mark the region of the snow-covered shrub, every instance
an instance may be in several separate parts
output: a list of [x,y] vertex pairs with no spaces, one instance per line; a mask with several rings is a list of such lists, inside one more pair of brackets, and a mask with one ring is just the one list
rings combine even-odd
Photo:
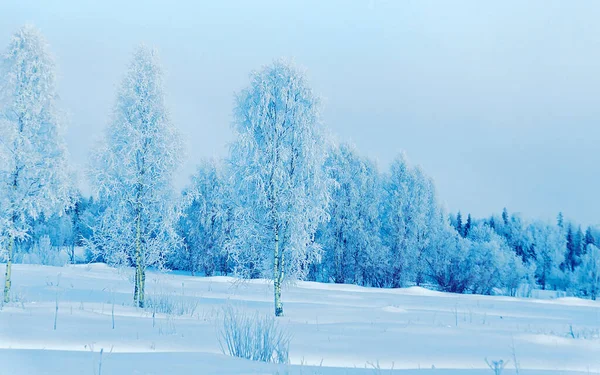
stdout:
[[496,375],[501,375],[504,369],[508,363],[508,361],[501,360],[497,361],[488,361],[486,357],[485,361],[488,366],[493,372]]
[[471,284],[471,266],[469,263],[469,241],[460,236],[448,226],[439,236],[429,249],[426,255],[426,262],[428,266],[426,273],[429,278],[443,291],[457,293],[463,293],[468,289]]
[[471,292],[478,294],[491,294],[495,288],[500,288],[505,290],[512,296],[514,296],[525,276],[527,269],[523,264],[522,260],[508,245],[504,239],[497,234],[487,225],[477,225],[470,230],[468,237],[470,240],[469,264],[471,265],[472,281]]
[[279,326],[274,317],[268,316],[263,316],[257,313],[251,314],[245,314],[241,311],[231,308],[225,308],[224,310],[222,326],[219,333],[219,342],[223,353],[233,356],[258,361],[276,363],[289,363],[289,345],[291,340],[291,336]]
[[68,254],[59,247],[52,246],[50,237],[46,235],[43,235],[38,242],[33,245],[29,251],[19,254],[18,255],[15,260],[20,263],[29,264],[37,264],[53,266],[63,266],[69,263],[69,259]]

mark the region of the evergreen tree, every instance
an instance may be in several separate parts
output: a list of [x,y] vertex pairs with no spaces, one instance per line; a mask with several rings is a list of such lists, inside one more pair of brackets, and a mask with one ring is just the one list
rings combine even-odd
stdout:
[[596,245],[596,241],[594,236],[592,232],[592,228],[588,226],[585,233],[584,240],[584,250],[587,251],[589,243],[590,244]]
[[576,261],[576,243],[575,236],[573,232],[571,224],[569,224],[567,228],[566,241],[566,247],[565,260],[563,265],[563,269],[573,271],[575,267]]
[[574,234],[574,261],[572,266],[572,270],[574,270],[581,262],[581,258],[584,252],[584,234],[580,225],[579,225],[577,230]]
[[506,208],[503,208],[502,215],[503,224],[506,226],[510,225],[509,224],[509,217],[508,212]]
[[6,51],[2,56],[2,62],[0,74],[0,208],[0,244],[7,246],[6,256],[7,260],[4,289],[4,302],[10,302],[11,278],[15,242],[24,240],[31,230],[32,223],[41,216],[50,217],[54,214],[61,214],[70,204],[69,200],[71,189],[67,164],[67,155],[62,135],[62,125],[55,106],[57,95],[55,85],[54,61],[50,54],[45,40],[38,30],[30,26],[26,26],[19,29],[13,36]]
[[472,220],[470,212],[468,215],[467,221],[463,229],[463,237],[467,237],[472,226]]
[[463,227],[462,218],[461,212],[459,211],[456,216],[456,220],[455,227],[456,231],[462,236],[464,237],[463,235],[464,231]]
[[559,212],[557,216],[557,225],[559,228],[563,228],[564,226],[564,218],[562,212]]

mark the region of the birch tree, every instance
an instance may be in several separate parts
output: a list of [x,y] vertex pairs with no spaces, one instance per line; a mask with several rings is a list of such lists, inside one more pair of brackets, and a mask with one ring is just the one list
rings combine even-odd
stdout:
[[69,204],[70,189],[67,156],[63,138],[63,124],[56,108],[57,95],[55,85],[55,65],[46,41],[40,32],[32,26],[23,26],[13,36],[6,51],[2,56],[2,64],[0,74],[0,234],[2,244],[7,246],[4,291],[4,302],[10,302],[12,264],[16,241],[22,241],[27,237],[31,229],[31,219],[35,220],[42,214],[46,217],[61,213]]
[[317,237],[325,252],[322,278],[326,281],[332,280],[337,283],[355,283],[365,285],[380,285],[383,279],[379,274],[386,269],[384,261],[386,257],[380,238],[379,211],[380,181],[377,169],[373,163],[367,159],[360,157],[352,147],[346,144],[333,147],[325,165],[326,171],[334,183],[331,190],[331,197],[328,207],[329,221],[321,226]]
[[196,173],[191,177],[191,185],[182,192],[181,215],[177,227],[183,242],[182,251],[175,254],[174,261],[179,267],[190,270],[193,277],[197,271],[202,270],[206,276],[211,276],[217,271],[223,274],[227,274],[228,268],[228,258],[226,242],[230,235],[232,210],[230,200],[229,187],[226,183],[222,167],[216,160],[210,160],[201,162]]
[[566,246],[566,239],[560,226],[555,226],[539,221],[537,221],[530,224],[528,228],[535,248],[536,274],[538,280],[544,291],[549,284],[556,288],[564,277],[564,275],[560,269],[560,264],[564,263],[564,250]]
[[600,290],[600,249],[592,244],[588,244],[586,253],[582,256],[582,264],[577,270],[577,276],[579,284],[579,291],[593,300],[596,300]]
[[441,224],[439,217],[439,208],[436,201],[433,182],[423,174],[420,168],[409,166],[405,159],[404,155],[400,155],[392,164],[384,185],[384,193],[382,213],[382,231],[384,242],[390,249],[391,277],[393,287],[402,287],[409,281],[421,282],[425,271],[425,262],[423,258],[423,254],[429,244],[435,228]]
[[173,228],[175,217],[173,189],[171,184],[173,175],[181,161],[182,145],[177,131],[170,121],[164,102],[163,77],[156,51],[141,45],[135,52],[127,73],[121,84],[111,121],[106,131],[104,141],[92,155],[90,174],[91,185],[106,206],[89,244],[96,256],[101,256],[109,263],[118,265],[135,266],[134,305],[144,307],[145,275],[147,267],[155,265],[159,267],[163,266],[167,253],[177,245],[177,237]]
[[232,246],[237,273],[246,276],[264,276],[272,278],[274,285],[274,307],[276,316],[282,316],[281,286],[285,278],[295,279],[304,277],[308,271],[308,265],[320,259],[320,248],[314,241],[314,234],[318,225],[327,218],[325,209],[329,200],[328,181],[322,169],[326,154],[325,141],[319,115],[319,102],[308,85],[303,72],[287,61],[279,60],[251,74],[250,86],[237,95],[233,128],[236,139],[231,148],[230,164],[236,195],[236,238]]

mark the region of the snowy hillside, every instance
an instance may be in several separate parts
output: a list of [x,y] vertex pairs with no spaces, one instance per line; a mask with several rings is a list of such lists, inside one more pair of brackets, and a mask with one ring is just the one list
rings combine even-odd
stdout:
[[151,272],[147,273],[148,306],[158,301],[161,309],[171,309],[171,314],[157,313],[153,316],[153,307],[142,309],[131,307],[133,269],[114,269],[102,264],[60,267],[15,264],[13,284],[15,301],[3,306],[0,316],[0,360],[3,374],[98,374],[101,359],[101,374],[386,374],[391,367],[401,374],[492,374],[485,361],[502,360],[510,362],[502,374],[515,374],[515,357],[522,374],[546,374],[597,373],[600,369],[600,302],[572,298],[536,299],[451,294],[431,291],[416,287],[401,289],[379,289],[354,286],[303,282],[284,288],[285,316],[277,318],[283,328],[291,333],[290,365],[280,366],[238,359],[223,355],[216,335],[222,324],[223,307],[230,306],[252,313],[272,314],[273,285],[261,280],[240,283],[228,277],[199,277]]

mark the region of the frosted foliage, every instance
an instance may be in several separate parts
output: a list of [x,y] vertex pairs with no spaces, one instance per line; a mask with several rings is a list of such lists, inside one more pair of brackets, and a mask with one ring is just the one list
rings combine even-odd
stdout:
[[473,227],[469,233],[469,237],[471,248],[469,255],[470,270],[472,279],[470,288],[473,293],[482,294],[492,294],[495,288],[505,288],[509,294],[514,295],[524,276],[525,276],[526,270],[521,260],[509,246],[504,239],[497,234],[487,225],[480,224]]
[[580,288],[580,292],[584,295],[596,300],[600,291],[600,249],[592,244],[588,244],[585,255],[582,258],[582,262],[577,271],[577,275]]
[[94,229],[93,241],[89,244],[96,255],[100,255],[112,264],[127,264],[132,258],[136,244],[136,224],[139,217],[143,267],[154,265],[163,266],[166,254],[176,246],[176,236],[173,229],[175,215],[173,191],[171,183],[174,174],[182,159],[182,148],[179,135],[169,118],[164,102],[163,79],[156,52],[141,45],[135,52],[127,73],[121,84],[113,114],[104,139],[92,155],[89,177],[96,194],[107,206],[98,225]]
[[12,37],[7,49],[2,55],[0,77],[0,208],[0,229],[3,236],[9,235],[15,238],[24,238],[31,229],[29,218],[35,219],[42,214],[48,217],[63,210],[69,203],[69,198],[72,192],[69,182],[69,169],[67,165],[67,154],[63,139],[63,125],[56,107],[55,66],[46,41],[37,29],[30,26],[25,26],[18,30]]
[[529,231],[535,247],[536,260],[536,275],[539,283],[544,289],[550,286],[554,287],[560,285],[563,275],[559,267],[564,260],[564,254],[566,246],[566,239],[559,227],[537,221],[529,225]]
[[271,276],[269,270],[273,269],[273,251],[276,234],[279,238],[280,256],[284,265],[286,277],[301,278],[305,276],[310,263],[319,260],[321,252],[319,247],[313,240],[316,227],[327,218],[325,209],[328,201],[328,180],[322,168],[326,156],[323,132],[319,116],[319,102],[308,85],[302,71],[287,61],[279,60],[251,74],[250,86],[237,95],[233,128],[236,140],[231,147],[230,164],[236,196],[235,225],[236,240],[231,244],[237,273],[246,277]]
[[188,269],[193,273],[200,271],[209,276],[216,272],[227,273],[227,260],[226,241],[229,237],[231,209],[229,187],[226,183],[221,166],[217,161],[211,160],[202,162],[197,171],[192,177],[190,186],[184,190],[181,205],[182,216],[179,220],[178,227],[183,239],[183,248],[175,257],[174,262],[181,268]]
[[433,183],[419,168],[409,166],[403,154],[392,162],[389,176],[387,176],[385,186],[385,198],[383,202],[382,222],[384,237],[390,250],[390,260],[392,265],[391,276],[393,287],[405,286],[408,281],[421,281],[425,268],[424,253],[429,246],[433,235],[441,224],[439,216],[439,208],[436,201]]
[[378,206],[380,199],[380,181],[377,169],[373,163],[363,158],[350,146],[343,144],[333,148],[325,165],[326,171],[334,182],[331,191],[332,196],[328,208],[330,220],[322,226],[317,237],[325,252],[323,263],[323,275],[317,275],[321,279],[327,281],[331,280],[338,283],[354,283],[366,285],[380,285],[384,282],[382,272],[385,272],[385,247],[381,244]]

